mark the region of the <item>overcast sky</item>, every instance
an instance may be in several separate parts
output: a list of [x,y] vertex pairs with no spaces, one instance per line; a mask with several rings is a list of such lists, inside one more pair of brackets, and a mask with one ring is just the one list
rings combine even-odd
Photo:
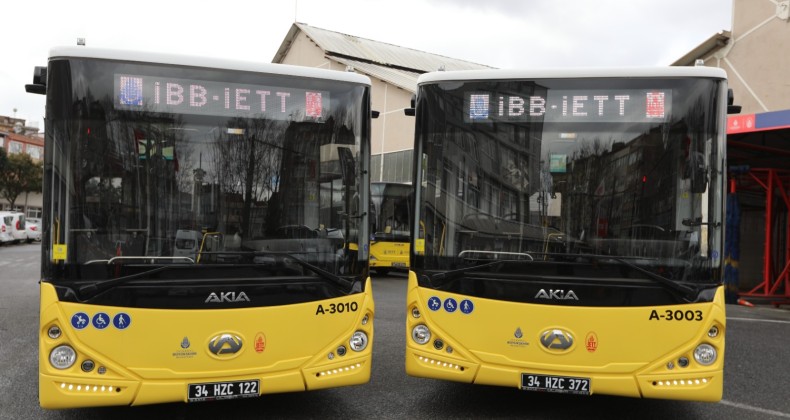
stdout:
[[501,68],[633,66],[669,65],[718,31],[731,29],[732,0],[355,0],[272,0],[244,1],[238,0],[202,1],[135,0],[128,2],[100,0],[5,1],[2,8],[2,59],[0,63],[0,114],[26,119],[43,129],[44,96],[24,93],[24,85],[32,82],[33,66],[46,64],[51,46],[75,45],[78,37],[85,37],[87,46],[176,53],[270,62],[294,20],[321,28]]

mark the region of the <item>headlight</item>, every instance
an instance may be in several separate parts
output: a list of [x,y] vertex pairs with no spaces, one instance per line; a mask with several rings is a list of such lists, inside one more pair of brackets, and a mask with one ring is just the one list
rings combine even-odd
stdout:
[[416,343],[421,345],[425,344],[429,341],[431,337],[431,333],[429,329],[426,325],[421,324],[414,327],[412,331],[412,338]]
[[700,364],[706,366],[713,364],[717,358],[717,353],[716,349],[712,346],[708,344],[701,344],[695,348],[693,355],[695,360]]
[[360,331],[356,331],[352,336],[349,342],[351,349],[357,352],[363,351],[367,346],[368,342],[368,338],[365,332]]
[[50,354],[49,359],[52,366],[56,368],[61,370],[70,368],[74,364],[76,360],[76,354],[73,348],[67,345],[62,345],[53,349]]

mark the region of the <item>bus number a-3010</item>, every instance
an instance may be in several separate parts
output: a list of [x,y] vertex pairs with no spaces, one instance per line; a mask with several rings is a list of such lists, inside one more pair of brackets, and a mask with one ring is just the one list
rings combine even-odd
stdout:
[[338,313],[351,312],[355,312],[358,310],[358,306],[357,302],[343,302],[341,303],[332,303],[326,306],[319,304],[317,307],[315,315],[334,314]]

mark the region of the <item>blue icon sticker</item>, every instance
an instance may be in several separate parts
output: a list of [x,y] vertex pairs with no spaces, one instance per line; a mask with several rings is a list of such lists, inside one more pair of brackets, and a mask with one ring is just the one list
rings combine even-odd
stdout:
[[471,300],[467,299],[465,299],[460,302],[460,309],[462,313],[466,314],[470,314],[474,309],[474,304]]
[[438,297],[434,296],[428,299],[428,306],[430,310],[434,311],[438,311],[441,307],[441,301]]
[[78,330],[81,330],[87,327],[89,324],[90,317],[86,313],[82,312],[76,312],[71,318],[71,323],[72,327]]
[[131,317],[126,313],[122,312],[117,314],[113,318],[113,324],[116,329],[122,330],[127,329],[131,322]]
[[93,316],[92,321],[92,325],[97,329],[102,330],[108,327],[110,323],[110,318],[108,314],[100,312]]
[[447,298],[444,302],[444,309],[449,313],[455,312],[458,308],[457,301],[453,298]]

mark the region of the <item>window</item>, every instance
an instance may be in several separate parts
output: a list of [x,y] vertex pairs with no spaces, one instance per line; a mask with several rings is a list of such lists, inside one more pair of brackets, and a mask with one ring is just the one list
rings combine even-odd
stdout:
[[27,153],[32,159],[37,160],[41,160],[43,156],[42,157],[43,148],[39,146],[32,145],[28,145],[26,149]]
[[22,147],[24,145],[20,142],[14,141],[10,141],[8,145],[8,150],[9,154],[15,154],[22,153]]

